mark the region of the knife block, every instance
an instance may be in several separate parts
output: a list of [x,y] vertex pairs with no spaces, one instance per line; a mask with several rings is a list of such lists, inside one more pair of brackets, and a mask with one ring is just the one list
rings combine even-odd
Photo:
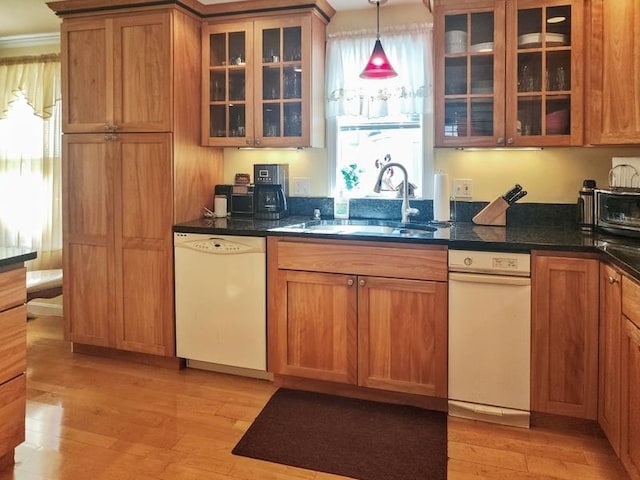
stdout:
[[479,225],[502,226],[506,226],[506,211],[509,207],[509,204],[505,201],[503,197],[498,197],[491,202],[477,214],[472,218],[472,222]]

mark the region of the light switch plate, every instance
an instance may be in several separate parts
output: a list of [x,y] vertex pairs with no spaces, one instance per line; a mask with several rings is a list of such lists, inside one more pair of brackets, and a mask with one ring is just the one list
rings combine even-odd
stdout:
[[293,194],[296,196],[310,196],[310,179],[305,177],[293,177]]
[[473,198],[473,181],[470,179],[453,179],[453,194],[455,198]]

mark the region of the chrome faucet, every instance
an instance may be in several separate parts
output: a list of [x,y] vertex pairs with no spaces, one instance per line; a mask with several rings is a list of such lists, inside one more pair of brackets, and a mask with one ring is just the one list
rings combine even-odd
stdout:
[[401,222],[404,224],[409,223],[409,216],[420,213],[418,209],[410,207],[408,194],[409,188],[409,184],[407,171],[405,167],[399,163],[392,162],[384,165],[380,171],[376,182],[373,189],[374,193],[380,193],[382,185],[382,179],[386,170],[392,167],[397,167],[404,173],[404,182],[402,206],[402,216]]

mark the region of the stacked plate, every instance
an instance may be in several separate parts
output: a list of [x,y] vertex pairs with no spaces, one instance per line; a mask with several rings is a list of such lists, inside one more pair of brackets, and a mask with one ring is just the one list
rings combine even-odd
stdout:
[[494,42],[485,42],[476,44],[470,46],[470,51],[476,53],[488,52],[492,52],[494,48]]
[[445,32],[445,53],[465,53],[467,49],[467,32],[458,30],[453,30]]
[[555,33],[547,33],[543,35],[542,33],[532,33],[518,36],[518,46],[521,48],[536,48],[541,46],[543,38],[544,38],[546,46],[558,46],[567,45],[569,39],[568,35]]

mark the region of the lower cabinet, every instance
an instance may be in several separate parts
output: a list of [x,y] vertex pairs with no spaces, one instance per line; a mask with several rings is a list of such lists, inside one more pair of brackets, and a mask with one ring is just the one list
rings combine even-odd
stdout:
[[352,242],[308,241],[271,237],[268,241],[269,275],[269,370],[274,374],[357,385],[364,387],[447,398],[447,253],[443,247],[398,248],[390,245]]
[[599,259],[582,256],[572,256],[562,253],[532,252],[532,374],[531,405],[533,411],[569,416],[593,420],[597,419],[598,369],[598,319]]
[[623,325],[622,340],[620,352],[621,376],[621,402],[620,406],[621,430],[620,457],[631,478],[635,480],[640,479],[640,284],[631,280],[627,277],[623,277],[622,293],[623,297]]
[[26,384],[26,375],[27,341],[26,337],[27,319],[25,302],[26,298],[26,269],[21,265],[4,268],[0,267],[0,469],[14,464],[14,448],[25,440]]
[[598,422],[606,435],[615,452],[619,454],[620,446],[620,349],[622,318],[622,274],[612,266],[605,264],[600,265],[600,315],[599,340]]

